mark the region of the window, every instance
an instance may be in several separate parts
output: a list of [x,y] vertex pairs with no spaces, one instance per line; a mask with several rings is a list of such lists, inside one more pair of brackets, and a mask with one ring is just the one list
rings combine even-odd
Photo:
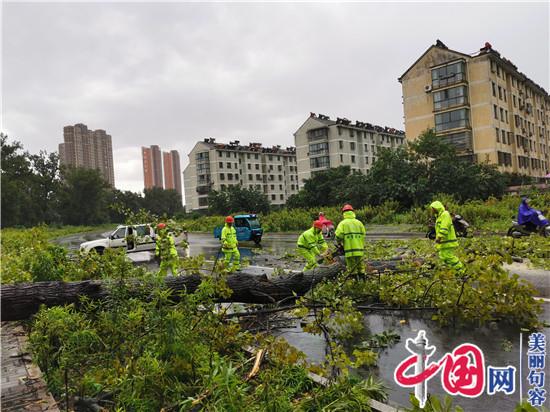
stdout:
[[355,142],[350,142],[350,150],[354,151],[355,149]]
[[252,180],[253,179],[253,175],[252,174],[248,174],[248,180]]
[[434,102],[434,110],[441,110],[447,108],[465,104],[467,100],[467,90],[465,86],[460,86],[436,92],[433,94]]
[[505,130],[501,130],[502,142],[502,143],[506,144],[507,139],[506,138],[506,134]]
[[284,200],[284,195],[282,194],[280,194],[280,200]]
[[344,155],[340,154],[340,162],[343,163],[343,156]]
[[259,158],[257,153],[256,155],[255,153],[254,158],[257,159]]
[[309,147],[309,152],[310,156],[329,153],[328,152],[329,149],[328,142],[321,142],[323,143],[318,143],[310,144]]
[[469,114],[467,109],[458,109],[460,110],[449,111],[451,112],[440,113],[435,115],[435,123],[437,132],[446,130],[451,129],[463,127],[469,127]]
[[229,173],[228,174],[227,176],[228,180],[233,180],[233,174]]
[[330,166],[329,157],[327,156],[321,156],[323,157],[310,158],[310,166],[312,169],[317,168],[328,167]]
[[497,152],[498,158],[498,164],[500,165],[507,166],[511,166],[512,164],[512,157],[510,153],[508,153],[499,151]]
[[199,197],[199,206],[207,206],[208,204],[208,198],[206,197]]
[[226,189],[226,185],[224,184],[223,183],[220,187],[222,191]]
[[259,164],[255,164],[255,169],[258,170],[260,169]]
[[517,96],[513,95],[513,106],[516,107],[517,107],[517,104],[516,97]]
[[364,148],[365,152],[368,152],[368,144],[364,144]]
[[445,86],[457,83],[465,80],[465,62],[456,62],[445,66],[434,69],[432,69],[432,87],[436,88]]
[[250,159],[250,153],[247,153],[246,157],[247,155],[247,159]]
[[492,83],[492,93],[495,98],[496,96],[496,86],[494,82],[490,82]]
[[279,185],[279,190],[283,190],[283,185]]
[[343,142],[341,139],[339,142],[339,149],[343,149]]
[[493,105],[494,113],[494,118],[498,120],[498,109],[496,105]]
[[278,171],[282,171],[282,166],[280,165],[278,165]]
[[365,158],[365,164],[369,164],[369,158],[367,155]]
[[251,170],[251,164],[249,164],[251,163],[247,164],[247,169],[250,170]]
[[500,142],[500,133],[499,128],[496,128],[496,139],[497,143]]
[[223,162],[219,162],[219,168],[223,168]]
[[351,155],[351,163],[355,163],[355,156],[353,155]]
[[275,189],[275,185],[271,184],[270,187],[271,190],[274,190]]
[[256,180],[260,180],[261,182],[262,178],[260,174],[256,174]]
[[231,163],[227,162],[226,165],[227,168],[230,169],[231,169]]
[[500,117],[501,121],[504,121],[504,109],[502,108],[500,108]]
[[505,102],[507,102],[507,94],[505,89],[503,89],[503,97]]
[[239,164],[235,163],[234,164],[235,169],[238,169],[238,165]]
[[501,86],[498,86],[498,91],[499,99],[501,100],[503,99],[502,94],[502,90]]
[[277,161],[280,161],[280,156],[277,156]]
[[126,235],[126,227],[123,227],[118,229],[112,234],[112,238],[115,239],[124,239]]
[[507,124],[508,122],[508,112],[509,111],[505,110],[505,120]]
[[512,144],[513,136],[512,132],[507,132],[507,144],[510,145]]
[[319,128],[321,129],[316,129],[310,130],[307,132],[309,141],[310,140],[314,140],[326,138],[328,137],[327,132],[327,128]]
[[271,155],[268,156],[269,161],[272,161],[273,160],[273,156]]
[[276,195],[274,194],[272,194],[271,197],[272,200],[276,200]]
[[225,176],[224,173],[220,173],[220,180],[225,180]]
[[350,129],[350,137],[354,137],[354,129]]

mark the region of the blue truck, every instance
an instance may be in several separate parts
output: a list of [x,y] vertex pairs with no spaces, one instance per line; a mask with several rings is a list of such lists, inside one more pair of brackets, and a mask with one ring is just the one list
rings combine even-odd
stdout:
[[[253,241],[257,244],[260,244],[263,233],[263,230],[256,214],[246,214],[244,215],[238,215],[234,216],[234,226],[236,230],[237,238],[238,241]],[[221,237],[221,233],[224,226],[220,225],[214,229],[214,237],[218,239]]]

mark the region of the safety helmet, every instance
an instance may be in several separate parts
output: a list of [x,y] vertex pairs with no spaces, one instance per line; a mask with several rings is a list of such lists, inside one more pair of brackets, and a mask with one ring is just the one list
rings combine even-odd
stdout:
[[164,229],[166,228],[166,224],[161,222],[162,223],[158,223],[157,225],[157,229],[162,230],[160,229]]
[[321,221],[317,220],[313,222],[313,227],[317,229],[322,230],[323,226],[323,223]]
[[345,204],[342,209],[342,212],[348,211],[352,211],[354,210],[352,206],[353,205],[347,204]]
[[228,223],[232,223],[234,222],[234,218],[232,216],[228,216],[225,218],[225,222]]

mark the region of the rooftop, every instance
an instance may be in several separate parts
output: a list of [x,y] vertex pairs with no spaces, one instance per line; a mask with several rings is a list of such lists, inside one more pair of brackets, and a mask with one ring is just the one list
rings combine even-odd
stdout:
[[228,143],[218,143],[215,138],[203,138],[203,143],[209,146],[214,149],[221,150],[227,150],[273,154],[291,155],[295,155],[296,151],[296,147],[287,147],[284,149],[279,145],[274,146],[270,147],[263,147],[261,143],[248,143],[248,145],[241,145],[239,140],[231,141]]
[[499,52],[493,48],[489,42],[485,42],[484,46],[478,50],[480,51],[470,54],[465,54],[451,49],[438,39],[435,44],[429,47],[398,79],[401,83],[402,78],[417,64],[417,62],[433,48],[436,47],[442,49],[448,50],[454,53],[470,58],[476,58],[487,55],[492,58],[502,63],[509,71],[513,72],[519,80],[524,82],[543,93],[548,98],[549,96],[547,91],[518,70],[517,66],[507,59],[501,56]]
[[314,118],[324,124],[328,126],[333,125],[342,125],[351,128],[357,129],[361,129],[373,131],[380,133],[385,133],[400,136],[406,136],[404,131],[386,126],[383,127],[366,122],[356,120],[354,124],[348,119],[344,117],[344,118],[337,117],[336,120],[331,120],[330,117],[323,114],[316,114],[312,112],[310,114],[310,118]]

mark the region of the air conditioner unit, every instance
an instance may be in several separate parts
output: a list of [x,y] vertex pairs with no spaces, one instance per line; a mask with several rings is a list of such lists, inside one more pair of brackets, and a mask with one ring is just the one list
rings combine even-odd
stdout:
[[425,92],[428,93],[432,91],[432,86],[430,85],[426,85],[424,88]]

